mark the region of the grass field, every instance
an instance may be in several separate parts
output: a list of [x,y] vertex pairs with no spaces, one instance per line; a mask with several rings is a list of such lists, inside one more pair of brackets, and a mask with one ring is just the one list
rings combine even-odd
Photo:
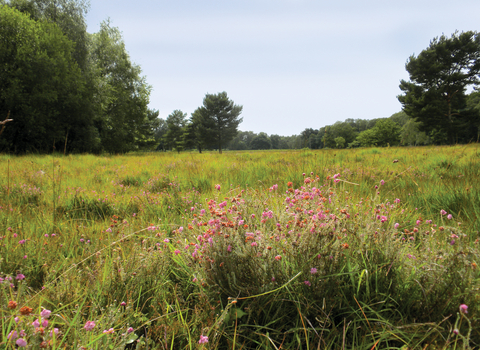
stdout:
[[348,150],[199,153],[154,153],[113,156],[74,155],[22,156],[0,155],[0,348],[97,349],[444,349],[480,348],[480,275],[477,265],[480,261],[480,146],[474,144],[454,147],[377,148]]

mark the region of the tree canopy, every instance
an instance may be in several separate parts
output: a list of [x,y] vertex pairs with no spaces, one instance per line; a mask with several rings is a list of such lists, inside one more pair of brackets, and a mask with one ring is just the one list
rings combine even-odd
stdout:
[[449,143],[460,142],[467,142],[476,137],[479,124],[479,115],[477,110],[467,107],[467,99],[466,90],[468,86],[479,84],[480,62],[480,36],[475,32],[469,31],[460,33],[455,33],[449,38],[443,35],[432,40],[428,48],[424,50],[416,57],[412,54],[406,64],[406,69],[410,75],[410,81],[401,80],[400,88],[405,94],[398,96],[405,112],[419,123],[419,129],[439,138],[441,134]]
[[84,16],[88,8],[88,2],[81,0],[13,0],[0,5],[0,117],[10,113],[11,121],[0,139],[0,150],[18,153],[29,152],[49,152],[56,150],[67,152],[108,152],[113,153],[156,148],[155,133],[158,126],[158,112],[148,109],[149,97],[151,89],[142,75],[140,67],[132,63],[126,50],[121,33],[118,28],[112,27],[108,21],[102,23],[100,31],[94,34],[87,33]]
[[198,135],[206,144],[213,144],[217,147],[220,154],[227,143],[231,141],[238,133],[238,125],[244,120],[239,117],[244,107],[235,105],[233,101],[229,99],[226,92],[221,92],[217,94],[206,94],[203,102],[203,106],[199,107],[195,112],[198,122],[201,126]]

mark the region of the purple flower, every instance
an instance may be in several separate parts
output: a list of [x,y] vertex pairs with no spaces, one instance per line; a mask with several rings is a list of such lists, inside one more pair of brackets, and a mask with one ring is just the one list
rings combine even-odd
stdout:
[[459,308],[461,313],[467,314],[468,313],[467,309],[468,311],[468,306],[465,304],[461,304]]
[[198,343],[201,344],[208,343],[208,336],[206,336],[200,335],[200,338]]

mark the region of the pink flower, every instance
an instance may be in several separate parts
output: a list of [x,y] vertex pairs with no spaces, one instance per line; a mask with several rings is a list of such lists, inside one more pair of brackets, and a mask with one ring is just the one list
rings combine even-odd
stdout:
[[395,223],[394,226],[395,229],[398,229],[399,225],[400,227],[399,223]]
[[51,313],[51,311],[46,309],[45,309],[41,311],[40,316],[45,319],[49,318]]
[[114,333],[114,329],[113,328],[109,328],[111,329],[105,330],[102,332],[105,334],[110,334]]
[[386,182],[382,179],[380,182],[380,185],[384,185],[385,183]]
[[18,338],[20,339],[17,339],[16,344],[17,346],[22,347],[26,347],[27,345],[27,341],[22,338]]
[[451,220],[453,218],[452,214],[448,214],[447,217],[447,219]]
[[461,313],[467,314],[468,313],[467,309],[468,311],[468,306],[465,304],[461,304],[459,308]]
[[180,250],[176,249],[174,252],[176,256],[177,255],[181,253]]
[[42,320],[42,325],[44,328],[48,327],[49,322],[47,321],[49,320],[46,319]]
[[277,255],[276,257],[275,255],[275,260],[279,261],[283,258],[279,255]]
[[135,330],[131,327],[129,327],[127,330],[127,334],[131,333]]
[[53,337],[55,333],[55,336],[57,336],[59,332],[59,329],[58,328],[54,328],[53,331],[50,332],[50,336]]
[[446,211],[442,209],[440,212],[440,213],[442,216],[447,214],[447,212]]
[[381,216],[381,222],[383,223],[387,221],[389,219],[385,216]]
[[12,331],[8,334],[7,339],[11,339],[12,340],[18,338],[18,336],[17,331],[14,330]]
[[32,326],[36,328],[40,326],[40,323],[38,319],[36,319],[33,323],[32,321]]
[[227,251],[230,252],[232,251],[232,246],[230,245],[227,246]]
[[304,284],[308,286],[311,286],[311,284],[307,279],[305,282],[304,280]]
[[84,329],[87,331],[92,331],[95,326],[95,322],[93,321],[87,321],[84,326]]
[[181,227],[178,229],[179,232],[183,232],[183,229],[185,228]]
[[317,269],[315,268],[311,268],[310,273],[312,274],[316,274],[317,273]]
[[205,336],[201,335],[198,343],[201,344],[208,343],[208,336]]
[[220,184],[216,184],[215,187],[216,190],[220,191],[221,189],[221,185]]

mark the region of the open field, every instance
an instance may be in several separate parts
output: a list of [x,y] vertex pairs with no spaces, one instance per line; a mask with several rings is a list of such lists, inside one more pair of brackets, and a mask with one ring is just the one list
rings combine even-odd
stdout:
[[0,156],[0,348],[13,349],[26,343],[26,348],[121,349],[443,349],[480,348],[480,274],[477,266],[480,262],[480,147],[475,144],[466,146],[410,148],[376,148],[347,150],[202,153],[154,153],[119,156]]

